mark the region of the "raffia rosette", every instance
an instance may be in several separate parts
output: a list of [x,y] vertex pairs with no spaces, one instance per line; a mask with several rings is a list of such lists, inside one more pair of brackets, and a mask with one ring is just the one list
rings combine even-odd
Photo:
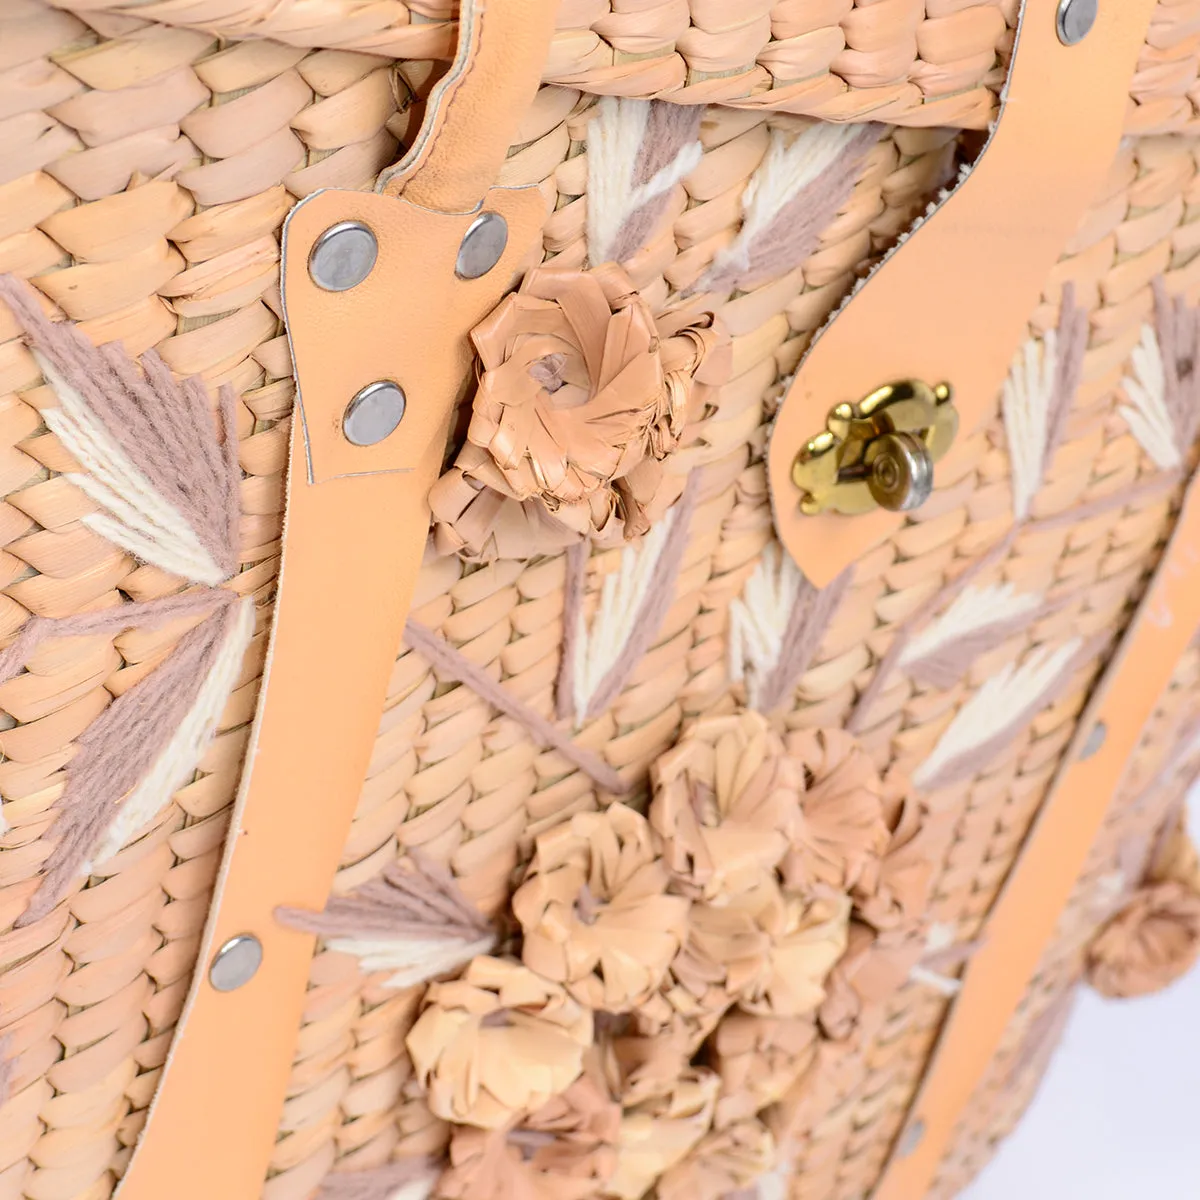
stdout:
[[794,730],[785,737],[785,748],[803,767],[806,785],[801,802],[801,814],[792,832],[792,845],[781,866],[784,882],[789,890],[807,890],[821,885],[843,893],[856,889],[865,880],[870,880],[889,844],[889,831],[883,815],[884,784],[869,756],[853,736],[837,729]]
[[501,1128],[566,1090],[581,1074],[585,1049],[592,1044],[593,1016],[556,985],[513,961],[479,956],[469,963],[461,980],[429,985],[424,1009],[405,1039],[419,1081],[426,1087],[430,1111],[442,1119],[489,1129]]
[[1150,994],[1168,986],[1186,974],[1200,957],[1200,893],[1181,883],[1169,881],[1139,888],[1123,908],[1105,927],[1089,947],[1086,971],[1088,982],[1103,995],[1119,998],[1130,998]]
[[726,972],[722,966],[688,952],[686,946],[674,963],[660,990],[632,1013],[634,1028],[640,1037],[649,1041],[660,1041],[667,1045],[684,1047],[684,1062],[694,1055],[713,1031],[724,1014],[734,1005],[736,998],[726,987]]
[[603,1193],[621,1200],[639,1200],[662,1175],[686,1156],[711,1128],[719,1085],[718,1076],[701,1068],[689,1067],[667,1085],[660,1094],[627,1108],[621,1123],[616,1168]]
[[845,950],[850,910],[850,898],[827,890],[810,896],[786,895],[773,881],[764,881],[758,888],[735,897],[722,906],[697,904],[693,907],[690,936],[671,973],[687,986],[694,981],[719,986],[747,1011],[774,1017],[797,1017],[814,1013],[824,999],[824,980]]
[[596,1195],[614,1171],[622,1113],[620,1105],[611,1098],[597,1056],[593,1050],[584,1074],[562,1093],[508,1130],[483,1130],[461,1125],[455,1128],[449,1151],[450,1165],[439,1182],[435,1195],[446,1200],[583,1200]]
[[1089,946],[1085,971],[1089,984],[1103,995],[1122,999],[1150,994],[1171,985],[1189,971],[1200,958],[1200,861],[1187,831],[1182,807],[1169,818],[1152,854],[1145,879]]
[[[953,832],[953,812],[932,812],[923,801],[907,791],[907,781],[888,778],[884,783],[886,821],[891,830],[889,843],[883,857],[865,870],[855,890],[855,912],[877,930],[894,930],[910,927],[921,919],[927,907],[934,871]],[[889,802],[889,792],[895,796],[894,802]]]
[[781,1099],[812,1065],[818,1050],[818,1029],[812,1018],[770,1018],[734,1011],[723,1018],[711,1042],[712,1063],[721,1078],[721,1090],[717,1105],[715,1123],[720,1128],[748,1118]]
[[858,1032],[866,1039],[886,1017],[885,1004],[904,984],[912,968],[919,962],[925,951],[925,939],[915,930],[897,930],[881,933],[862,923],[852,922],[849,929],[846,952],[834,967],[826,983],[826,996],[819,1009],[819,1022],[825,1037],[842,1042]]
[[644,533],[682,492],[684,474],[667,475],[661,463],[677,448],[688,421],[701,413],[704,402],[698,376],[718,383],[725,354],[712,355],[723,341],[709,312],[673,312],[656,319],[622,268],[610,262],[586,271],[539,266],[472,333],[482,369],[464,447],[430,494],[438,549],[478,557],[523,557],[590,536],[609,544]]
[[663,1094],[688,1067],[695,1048],[693,1040],[681,1026],[673,1027],[668,1023],[662,1031],[649,1036],[639,1033],[639,1017],[633,1014],[613,1015],[601,1013],[596,1016],[597,1042],[611,1090],[627,1108]]
[[522,958],[527,966],[545,978],[563,985],[575,1000],[591,1008],[615,1013],[626,1011],[645,1001],[657,990],[687,934],[689,899],[666,894],[669,878],[647,820],[628,807],[616,803],[602,813],[583,813],[540,836],[526,879],[512,899],[512,909],[524,932]]
[[658,1183],[656,1191],[657,1200],[720,1200],[749,1188],[758,1178],[772,1169],[776,1155],[774,1139],[766,1126],[754,1117],[707,1134],[682,1161],[664,1173]]
[[789,847],[789,831],[796,820],[804,776],[798,763],[785,753],[783,743],[760,714],[744,710],[736,715],[708,718],[695,723],[651,769],[655,792],[649,814],[651,824],[663,839],[665,859],[679,891],[711,901],[751,889],[773,874]]

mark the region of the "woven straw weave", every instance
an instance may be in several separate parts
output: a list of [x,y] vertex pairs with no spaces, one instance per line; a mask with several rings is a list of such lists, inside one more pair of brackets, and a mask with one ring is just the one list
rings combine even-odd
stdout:
[[[186,625],[48,642],[0,691],[0,793],[7,830],[0,839],[0,1200],[100,1200],[111,1195],[142,1126],[190,979],[252,716],[277,572],[289,417],[294,389],[278,294],[279,227],[294,201],[322,187],[369,188],[411,135],[456,38],[450,5],[439,0],[297,3],[9,0],[0,6],[0,271],[31,280],[47,302],[97,343],[120,340],[131,356],[155,346],[172,371],[235,389],[241,482],[240,569],[230,587],[255,601],[258,625],[239,679],[196,776],[146,829],[40,920],[17,927],[54,843],[53,814],[77,740],[104,707],[168,658]],[[600,94],[711,104],[700,132],[703,154],[629,274],[654,304],[696,280],[738,228],[740,199],[777,130],[795,134],[815,118],[885,122],[848,198],[804,263],[722,304],[734,364],[705,429],[702,482],[668,613],[615,702],[574,737],[633,785],[624,802],[645,811],[649,769],[693,718],[733,712],[745,694],[729,677],[729,611],[774,545],[762,453],[767,419],[815,329],[956,173],[994,110],[1017,5],[1009,0],[626,4],[565,0],[545,79],[500,181],[539,186],[548,204],[543,251],[556,266],[584,265],[588,127]],[[1154,281],[1192,305],[1200,300],[1200,182],[1192,132],[1200,97],[1194,6],[1163,1],[1138,67],[1121,154],[1029,319],[1033,337],[1054,328],[1067,282],[1089,325],[1082,384],[1027,524],[973,581],[1042,593],[1047,607],[941,688],[894,671],[864,706],[861,699],[905,623],[1004,538],[1012,524],[1010,456],[1000,411],[967,438],[961,466],[893,539],[862,559],[777,725],[783,731],[852,726],[877,768],[913,774],[928,757],[962,704],[1007,663],[1081,638],[1062,688],[1003,752],[928,800],[951,817],[927,912],[956,946],[972,944],[1029,827],[1085,701],[1170,531],[1180,478],[1158,468],[1129,429],[1119,386],[1154,308]],[[333,890],[346,896],[412,848],[447,867],[485,916],[502,913],[541,832],[614,799],[469,688],[437,677],[419,651],[400,645],[370,769]],[[264,1200],[345,1196],[343,1176],[444,1155],[453,1131],[431,1113],[405,1045],[426,988],[400,988],[322,941],[313,961],[303,1027]],[[10,314],[0,306],[0,636],[10,641],[33,615],[53,618],[176,593],[182,581],[131,557],[81,523],[92,504],[63,474],[75,465],[39,415],[46,402]],[[1155,837],[1196,763],[1194,731],[1200,661],[1191,649],[1152,723],[1032,987],[942,1166],[935,1194],[953,1195],[979,1168],[1029,1100],[1096,931],[1109,919],[1095,884],[1128,864],[1128,845]],[[823,1200],[867,1194],[901,1125],[950,999],[913,977],[852,1038],[826,1044],[798,1110],[791,1197]],[[411,616],[543,716],[553,717],[567,562],[563,553],[477,565],[431,553],[422,570]],[[620,570],[621,548],[595,550],[587,564],[584,613],[596,612],[604,578]],[[322,737],[318,708],[297,743]],[[329,579],[351,599],[356,581]]]

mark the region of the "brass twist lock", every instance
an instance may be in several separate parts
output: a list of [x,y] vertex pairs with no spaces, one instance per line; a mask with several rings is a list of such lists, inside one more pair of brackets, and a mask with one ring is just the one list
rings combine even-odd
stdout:
[[808,516],[830,511],[853,516],[881,507],[894,512],[915,509],[927,499],[933,487],[933,467],[951,445],[959,427],[950,385],[943,383],[933,387],[919,380],[907,380],[881,386],[857,403],[841,402],[828,415],[826,429],[808,441],[793,463],[792,480],[801,491],[800,510]]

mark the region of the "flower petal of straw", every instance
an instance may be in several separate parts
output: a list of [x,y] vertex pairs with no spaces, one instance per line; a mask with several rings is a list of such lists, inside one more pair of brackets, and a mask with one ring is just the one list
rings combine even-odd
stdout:
[[67,476],[104,511],[83,517],[85,524],[138,558],[189,581],[216,586],[237,570],[240,472],[235,425],[235,396],[227,385],[219,393],[223,443],[218,440],[206,389],[197,377],[178,383],[153,349],[141,357],[141,372],[117,342],[96,349],[73,325],[48,321],[30,288],[11,276],[0,276],[0,297],[12,311],[59,403],[41,413],[47,425],[84,470]]

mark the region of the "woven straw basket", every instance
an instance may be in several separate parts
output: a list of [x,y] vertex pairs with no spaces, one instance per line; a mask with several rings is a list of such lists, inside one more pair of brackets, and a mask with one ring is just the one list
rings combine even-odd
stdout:
[[1200,21],[1191,2],[1089,0],[523,0],[322,0],[0,0],[0,1200],[833,1200],[950,1197],[975,1175],[1030,1101],[1080,984],[1131,997],[1174,981],[1200,949],[1200,870],[1182,824],[1181,797],[1200,763],[1200,520],[1189,494],[1200,415]]

